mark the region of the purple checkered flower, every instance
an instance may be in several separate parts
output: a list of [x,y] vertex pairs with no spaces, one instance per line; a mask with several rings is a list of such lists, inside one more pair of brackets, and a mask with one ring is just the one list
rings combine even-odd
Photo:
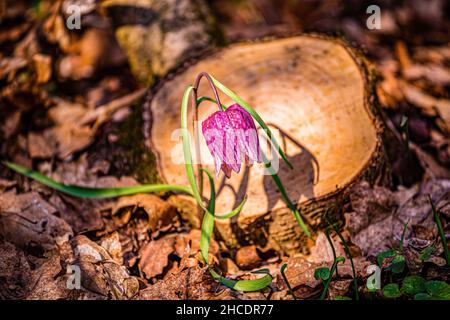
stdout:
[[234,104],[224,111],[217,111],[204,120],[202,124],[202,131],[206,141],[209,150],[214,158],[216,175],[218,176],[221,170],[225,173],[226,177],[230,179],[232,170],[239,174],[242,162],[249,165],[255,162],[262,162],[258,135],[257,130],[252,117],[247,111],[238,104]]

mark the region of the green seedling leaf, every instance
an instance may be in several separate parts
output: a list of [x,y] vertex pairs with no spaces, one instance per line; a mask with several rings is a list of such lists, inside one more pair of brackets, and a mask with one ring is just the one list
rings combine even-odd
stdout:
[[414,296],[419,293],[425,292],[426,288],[425,289],[426,280],[423,278],[419,276],[409,276],[404,278],[401,289],[401,292],[408,295],[413,296]]
[[330,269],[327,267],[323,267],[315,269],[314,276],[316,280],[318,280],[320,279],[324,281],[329,279],[331,274],[330,273]]
[[394,283],[390,283],[392,284],[387,284],[382,290],[383,296],[385,296],[387,298],[397,298],[401,296],[402,294],[400,291],[398,284]]
[[450,300],[450,285],[443,281],[431,280],[432,281],[427,281],[425,285],[426,290],[433,300]]
[[430,246],[422,250],[419,259],[424,262],[429,260],[434,252],[436,251],[436,248],[434,246]]
[[392,258],[396,256],[396,251],[392,249],[389,250],[385,251],[384,251],[378,254],[377,257],[377,262],[379,267],[382,268],[384,260],[388,258]]
[[116,188],[93,188],[64,184],[57,182],[50,178],[30,169],[11,162],[3,161],[2,163],[9,168],[21,174],[39,182],[53,189],[75,197],[84,198],[110,198],[141,193],[153,193],[173,191],[183,192],[192,195],[192,190],[188,187],[184,186],[161,184],[137,185],[139,186]]
[[[336,270],[338,262],[345,262],[345,258],[343,257],[337,257],[334,261],[332,265],[331,270],[328,271],[328,277],[325,282],[324,285],[324,289],[321,295],[320,300],[324,300],[327,294],[330,283],[332,279],[332,276]],[[318,279],[316,276],[317,268],[316,271],[314,275],[316,279]],[[320,268],[318,269],[323,269],[324,268]],[[320,276],[319,273],[318,276]]]
[[337,225],[331,222],[327,216],[326,214],[325,217],[327,221],[332,227],[335,231],[340,239],[342,244],[343,244],[345,251],[350,261],[353,277],[353,281],[355,293],[355,298],[358,302],[359,296],[357,279],[355,266],[353,260],[353,258],[347,243],[341,233]]
[[406,263],[405,257],[397,254],[386,269],[394,273],[401,273],[404,271]]

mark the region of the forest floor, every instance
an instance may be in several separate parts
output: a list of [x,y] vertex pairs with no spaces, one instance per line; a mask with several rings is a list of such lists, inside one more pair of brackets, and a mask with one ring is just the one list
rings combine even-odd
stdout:
[[[349,244],[356,270],[359,296],[366,299],[393,297],[408,298],[450,298],[450,285],[444,286],[441,293],[433,292],[432,280],[450,282],[450,270],[428,196],[437,208],[446,238],[450,238],[450,34],[449,3],[440,0],[381,1],[382,30],[369,30],[366,26],[366,1],[233,1],[221,0],[208,2],[226,41],[303,32],[323,32],[346,38],[354,46],[364,52],[375,65],[379,78],[376,89],[386,125],[385,144],[392,175],[390,186],[371,186],[364,181],[354,187],[349,202],[343,209],[342,234]],[[333,252],[324,232],[318,230],[308,256],[298,255],[286,257],[272,248],[251,245],[236,249],[227,248],[219,237],[212,241],[211,250],[219,269],[224,275],[236,279],[252,278],[251,270],[268,268],[275,279],[269,287],[258,292],[244,293],[231,290],[213,280],[199,259],[200,230],[193,227],[171,197],[146,194],[104,200],[80,199],[60,193],[22,176],[0,164],[0,299],[294,299],[318,299],[324,288],[323,281],[315,277],[316,269],[332,266]],[[88,24],[80,33],[69,35],[65,29],[61,14],[53,1],[36,1],[32,7],[25,1],[15,0],[0,10],[0,157],[37,170],[63,183],[95,187],[119,187],[151,182],[152,176],[145,170],[154,160],[144,157],[142,105],[146,90],[134,78],[126,58],[115,38],[112,24],[95,4],[86,12]],[[338,235],[331,233],[337,256],[347,257],[346,261],[339,265],[339,277],[334,276],[330,285],[328,298],[355,297],[351,264]],[[366,285],[369,265],[377,265],[377,255],[392,248],[382,264],[382,287],[395,283],[384,290],[369,291]],[[82,268],[81,288],[73,289],[67,286],[73,264]],[[279,270],[286,263],[285,275],[294,292],[289,290]],[[410,283],[424,287],[412,291]]]

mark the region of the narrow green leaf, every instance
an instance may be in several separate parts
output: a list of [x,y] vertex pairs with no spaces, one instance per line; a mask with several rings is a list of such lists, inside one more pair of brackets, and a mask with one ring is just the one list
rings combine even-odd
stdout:
[[404,246],[404,241],[407,229],[409,222],[409,221],[405,223],[402,234],[400,244],[400,251],[403,252]]
[[215,197],[216,197],[214,181],[208,169],[204,168],[206,169],[201,169],[201,171],[206,173],[208,177],[211,191],[210,198],[208,205],[208,210],[205,211],[202,223],[201,230],[201,234],[200,243],[201,253],[204,260],[209,265],[209,261],[208,259],[209,253],[210,239],[212,238],[212,234],[214,229],[214,223],[215,201]]
[[273,136],[271,131],[267,125],[255,110],[235,93],[220,82],[212,76],[210,77],[213,81],[214,85],[218,88],[233,100],[243,107],[246,111],[250,113],[251,115],[265,131],[266,134],[279,154],[291,169],[294,167],[292,165],[274,137]]
[[[202,223],[200,244],[202,257],[208,265],[209,263],[208,258],[210,241],[213,235],[214,225],[215,197],[216,197],[214,180],[208,169],[200,169],[207,174],[209,180],[211,192],[207,210],[205,211]],[[253,273],[262,273],[266,275],[256,280],[242,280],[238,281],[229,279],[218,274],[211,268],[209,268],[210,273],[215,279],[231,289],[241,291],[257,291],[263,289],[273,281],[268,269],[262,269],[254,271]]]
[[448,266],[450,266],[450,251],[446,238],[445,234],[439,215],[439,213],[434,204],[432,200],[430,195],[428,195],[429,201],[432,208],[432,210],[434,217],[438,230],[443,247],[444,251],[444,255]]
[[211,268],[209,270],[214,279],[221,282],[224,285],[234,290],[248,292],[258,291],[265,288],[270,285],[273,279],[270,274],[266,274],[262,277],[258,279],[252,280],[234,280],[223,277],[218,274]]
[[153,193],[171,191],[183,192],[192,195],[192,192],[190,188],[186,186],[159,184],[141,185],[129,187],[113,188],[97,188],[83,187],[59,183],[50,178],[30,169],[11,162],[3,161],[2,163],[9,168],[15,171],[39,182],[51,188],[75,197],[86,198],[109,198],[129,195],[141,193]]
[[345,259],[344,257],[337,257],[334,261],[332,265],[331,269],[329,272],[329,276],[326,280],[325,284],[324,285],[324,289],[321,295],[320,300],[324,300],[327,295],[328,289],[332,279],[332,276],[335,272],[338,263],[340,262],[344,263]]

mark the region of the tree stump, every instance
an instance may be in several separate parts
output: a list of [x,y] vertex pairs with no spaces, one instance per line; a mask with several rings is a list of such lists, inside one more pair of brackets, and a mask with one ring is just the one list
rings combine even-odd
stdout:
[[[318,226],[325,210],[343,202],[351,186],[361,178],[373,182],[384,174],[384,155],[380,136],[382,127],[375,113],[372,80],[363,57],[350,48],[342,41],[314,35],[302,35],[295,37],[234,44],[189,63],[164,79],[151,93],[146,106],[150,119],[148,142],[157,159],[158,171],[163,181],[172,184],[188,185],[182,153],[181,138],[176,130],[180,128],[180,107],[182,94],[186,86],[193,83],[197,74],[202,71],[208,72],[250,104],[270,126],[295,169],[291,169],[280,159],[278,172],[291,200],[295,202],[310,228]],[[271,177],[263,174],[263,165],[254,165],[227,179],[222,174],[215,180],[217,191],[216,212],[227,212],[236,206],[247,193],[248,199],[240,215],[228,220],[215,220],[219,235],[232,247],[253,243],[272,246],[288,254],[304,251],[305,238],[291,211],[286,206]],[[212,158],[207,149],[204,138],[200,135],[201,158],[214,173]],[[217,105],[204,103],[199,110],[200,122],[217,109]],[[213,96],[205,80],[199,87],[199,96]],[[221,93],[222,103],[229,105],[233,103],[225,94]],[[206,179],[203,195],[209,195],[209,187]],[[193,108],[190,108],[189,118],[194,118]]]

